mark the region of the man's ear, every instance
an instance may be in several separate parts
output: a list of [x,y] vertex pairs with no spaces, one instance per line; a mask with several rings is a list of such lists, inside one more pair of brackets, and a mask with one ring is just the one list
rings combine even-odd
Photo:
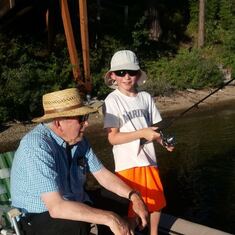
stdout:
[[60,126],[59,120],[57,119],[53,120],[54,127],[55,126],[57,127]]
[[62,119],[55,119],[53,122],[54,126],[56,129],[61,131],[62,129],[61,122],[60,124],[61,120]]

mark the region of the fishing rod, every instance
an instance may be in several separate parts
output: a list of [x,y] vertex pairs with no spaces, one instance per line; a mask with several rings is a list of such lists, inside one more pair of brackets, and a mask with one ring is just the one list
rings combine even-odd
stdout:
[[[232,82],[235,78],[232,78],[232,79],[224,83],[212,92],[197,102],[175,117],[170,120],[172,121],[170,121],[163,127],[158,128],[156,131],[160,133],[161,137],[162,137],[163,143],[166,146],[173,146],[176,144],[175,137],[173,136],[164,135],[163,132],[163,128],[164,130],[164,131],[170,127],[171,126],[179,119],[194,108],[199,108],[198,105],[220,90]],[[158,126],[158,124],[154,124],[153,126]]]

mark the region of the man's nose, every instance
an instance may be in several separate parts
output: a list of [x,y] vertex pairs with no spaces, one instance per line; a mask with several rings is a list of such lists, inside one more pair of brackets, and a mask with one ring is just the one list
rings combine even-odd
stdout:
[[87,119],[86,121],[84,121],[81,123],[80,124],[82,128],[86,128],[89,124]]

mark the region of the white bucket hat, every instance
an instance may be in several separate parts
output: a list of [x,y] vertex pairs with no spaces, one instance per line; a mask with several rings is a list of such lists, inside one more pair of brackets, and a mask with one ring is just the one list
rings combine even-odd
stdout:
[[105,84],[109,87],[113,89],[116,89],[117,87],[116,81],[114,80],[110,77],[111,73],[111,72],[121,70],[139,70],[140,72],[140,76],[137,82],[138,85],[140,85],[144,84],[147,78],[147,77],[146,73],[142,70],[141,70],[139,66],[139,62],[137,57],[134,52],[133,52],[129,50],[121,50],[117,52],[116,52],[113,56],[110,63],[111,67],[109,71],[105,74],[104,81],[105,79]]
[[77,88],[69,88],[67,89],[53,92],[43,95],[43,103],[44,115],[41,117],[35,118],[31,121],[36,122],[43,122],[52,120],[56,118],[63,117],[72,117],[89,114],[90,113],[96,112],[96,109],[94,109],[88,106],[85,106]]

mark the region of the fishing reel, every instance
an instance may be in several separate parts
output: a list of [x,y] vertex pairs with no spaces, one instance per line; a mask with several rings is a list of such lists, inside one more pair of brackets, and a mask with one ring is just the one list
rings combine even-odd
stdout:
[[170,135],[164,135],[162,131],[156,130],[160,135],[162,140],[163,146],[166,147],[174,147],[176,145],[176,141],[174,136]]
[[[170,135],[167,135],[163,134],[162,130],[156,129],[158,130],[154,130],[160,134],[162,141],[164,147],[174,147],[176,145],[176,141],[174,136]],[[140,145],[143,145],[148,142],[147,140],[143,139],[140,140]]]

